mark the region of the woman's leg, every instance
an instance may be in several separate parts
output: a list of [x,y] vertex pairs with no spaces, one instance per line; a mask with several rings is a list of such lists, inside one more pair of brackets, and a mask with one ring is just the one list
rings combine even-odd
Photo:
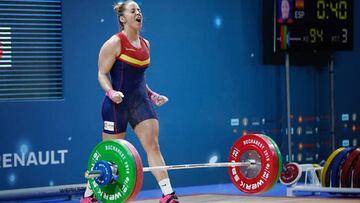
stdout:
[[[159,128],[158,119],[148,119],[141,122],[135,126],[134,130],[142,145],[147,154],[148,163],[150,167],[155,166],[164,166],[165,162],[161,153],[158,141]],[[172,188],[168,174],[166,170],[161,171],[154,171],[152,172],[158,182],[163,195],[160,199],[160,203],[179,203],[178,198]]]
[[[135,126],[134,131],[141,143],[147,155],[147,158],[149,166],[164,166],[165,162],[161,153],[158,141],[159,127],[159,125],[157,119],[148,119],[141,122]],[[162,171],[156,171],[152,172],[158,182],[164,179],[168,178],[168,174],[166,170]]]
[[102,138],[103,140],[114,139],[124,139],[125,137],[125,132],[116,134],[110,134],[103,132],[102,134]]

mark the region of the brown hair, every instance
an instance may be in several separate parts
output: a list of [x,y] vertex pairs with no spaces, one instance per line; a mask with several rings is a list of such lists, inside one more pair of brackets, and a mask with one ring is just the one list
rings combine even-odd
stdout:
[[124,13],[126,5],[133,1],[134,0],[125,0],[127,1],[119,2],[113,6],[114,10],[116,11],[119,23],[121,27],[121,29],[124,29],[124,25],[123,24],[120,20],[120,17],[124,15]]

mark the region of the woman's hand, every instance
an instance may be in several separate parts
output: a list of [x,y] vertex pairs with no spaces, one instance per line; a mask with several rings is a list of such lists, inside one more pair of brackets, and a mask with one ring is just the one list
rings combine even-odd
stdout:
[[117,91],[110,89],[110,90],[106,92],[106,94],[114,103],[119,104],[122,102],[122,98],[124,97],[123,93],[119,91]]
[[152,102],[157,106],[161,106],[167,102],[168,102],[168,98],[166,96],[157,94],[157,93],[150,91],[149,90],[148,95],[149,97]]

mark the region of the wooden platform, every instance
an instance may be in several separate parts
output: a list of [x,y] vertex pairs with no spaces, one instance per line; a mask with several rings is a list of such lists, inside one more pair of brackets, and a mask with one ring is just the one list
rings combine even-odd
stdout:
[[[205,194],[203,195],[199,195],[183,196],[179,197],[180,203],[239,203],[265,203],[263,202],[270,203],[315,203],[313,202],[320,203],[360,203],[360,198],[327,198],[305,197],[261,197],[249,196],[227,195]],[[146,200],[139,200],[133,202],[135,203],[157,203],[159,199],[150,199]]]

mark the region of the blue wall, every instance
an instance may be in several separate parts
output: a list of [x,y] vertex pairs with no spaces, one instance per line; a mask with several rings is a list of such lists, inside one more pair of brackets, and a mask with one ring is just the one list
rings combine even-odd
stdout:
[[[287,150],[285,91],[285,74],[284,67],[280,65],[268,65],[263,63],[263,48],[264,40],[272,40],[271,36],[263,37],[263,0],[229,0],[225,2],[216,0],[198,1],[188,0],[176,1],[158,0],[156,1],[139,1],[145,17],[142,35],[151,42],[151,66],[147,73],[147,81],[151,88],[169,97],[169,103],[157,110],[160,120],[160,144],[167,164],[206,162],[214,155],[218,156],[218,161],[226,161],[231,144],[245,131],[263,132],[274,138],[286,159]],[[116,18],[112,10],[113,0],[63,0],[63,42],[64,100],[56,101],[12,102],[0,103],[1,162],[0,175],[0,190],[28,187],[84,183],[83,173],[86,168],[88,156],[93,148],[101,139],[101,105],[104,94],[97,81],[97,58],[100,47],[110,36],[118,31]],[[293,118],[295,134],[293,138],[293,152],[297,162],[321,162],[331,151],[329,132],[329,77],[327,67],[310,66],[292,66],[291,75]],[[337,147],[341,145],[343,139],[349,139],[351,145],[359,135],[359,129],[354,132],[350,128],[353,124],[360,126],[358,121],[341,121],[342,113],[359,113],[360,94],[357,90],[360,42],[356,39],[354,52],[337,53],[335,67],[337,135]],[[204,170],[181,171],[170,172],[174,186],[211,184],[229,182],[226,169],[206,169],[206,174]],[[39,154],[39,151],[54,153],[53,162],[46,166],[35,166],[33,161],[26,166],[15,166],[8,161],[4,164],[4,153],[7,161],[16,154]],[[145,163],[145,154],[129,127],[127,138],[139,151]],[[144,188],[157,188],[154,178],[145,174]],[[358,36],[360,17],[357,12],[355,20],[355,37]],[[240,122],[239,126],[230,126],[232,118],[238,118]],[[302,135],[296,135],[296,129],[300,126],[303,130]],[[249,123],[246,127],[242,124],[245,117]],[[355,12],[359,10],[360,5],[356,4]],[[299,122],[299,116],[303,117],[303,122]],[[344,123],[348,124],[346,129]]]

